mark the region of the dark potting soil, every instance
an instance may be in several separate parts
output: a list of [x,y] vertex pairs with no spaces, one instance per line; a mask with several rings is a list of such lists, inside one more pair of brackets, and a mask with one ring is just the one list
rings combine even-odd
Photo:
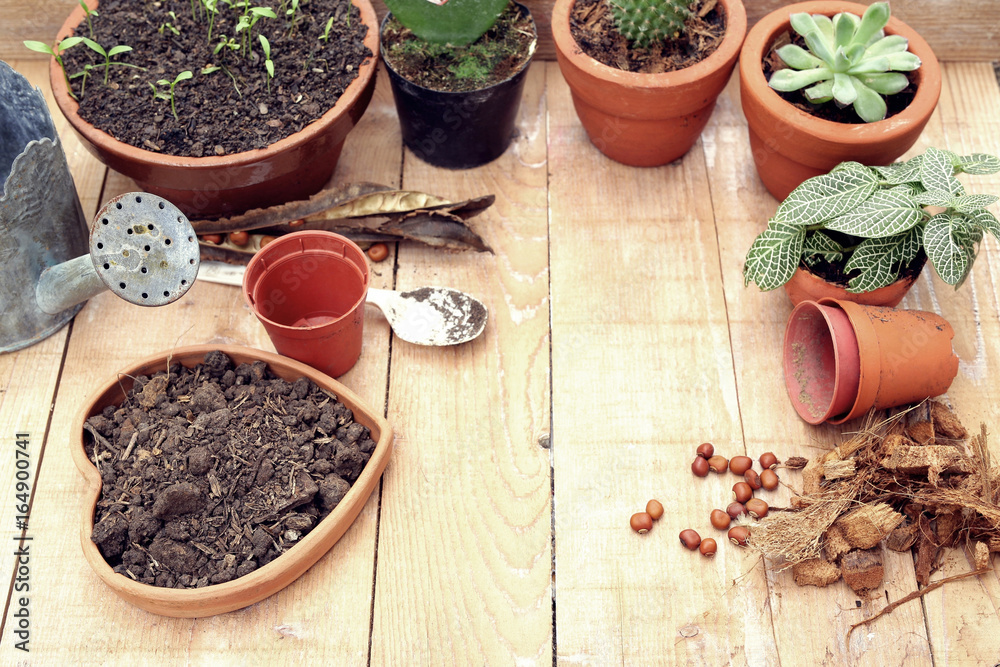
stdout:
[[534,24],[529,14],[512,2],[507,7],[493,26],[475,42],[463,47],[432,44],[419,38],[392,16],[386,23],[382,32],[382,47],[386,60],[395,72],[407,80],[425,88],[445,92],[464,92],[483,89],[508,79],[522,69],[532,57],[537,36]]
[[723,10],[717,6],[717,0],[697,0],[691,3],[692,16],[686,21],[684,32],[676,39],[642,49],[631,48],[626,38],[620,34],[614,26],[612,15],[606,0],[576,0],[570,16],[570,32],[583,52],[603,64],[626,71],[645,73],[660,73],[680,70],[700,62],[716,51],[723,40],[726,28],[726,18]]
[[[774,91],[790,104],[820,119],[847,124],[859,124],[865,122],[857,114],[852,106],[842,107],[834,100],[821,104],[813,104],[808,101],[801,90],[788,92]],[[775,51],[790,42],[806,49],[805,41],[800,35],[786,32],[778,36],[762,63],[763,72],[766,80],[770,80],[771,75],[777,70],[787,68]],[[911,73],[904,73],[910,81],[909,85],[898,93],[883,97],[887,106],[886,119],[899,113],[909,106],[916,94],[916,88]]]
[[275,377],[262,361],[235,366],[230,358],[217,350],[192,369],[174,363],[167,372],[137,377],[122,406],[110,406],[86,421],[88,458],[97,463],[104,484],[95,512],[92,539],[115,571],[143,583],[170,588],[194,588],[226,582],[256,570],[294,546],[335,508],[361,473],[376,445],[367,427],[355,422],[348,407],[304,377],[290,383]]
[[[192,18],[192,4],[184,0],[141,2],[133,0],[101,0],[97,16],[92,17],[93,39],[106,50],[118,45],[132,46],[132,50],[112,57],[112,61],[132,64],[145,69],[112,64],[107,70],[108,80],[104,85],[105,59],[82,43],[68,50],[63,58],[70,76],[83,72],[88,64],[95,66],[88,77],[72,79],[72,89],[80,100],[80,117],[122,142],[144,149],[179,156],[198,157],[229,154],[263,148],[300,130],[330,110],[357,75],[360,65],[373,55],[363,42],[368,28],[361,22],[359,10],[345,0],[302,0],[295,15],[294,30],[285,12],[291,1],[252,2],[272,8],[279,18],[260,18],[252,30],[251,49],[215,48],[231,38],[237,42],[247,31],[235,32],[245,4],[220,0],[210,39],[202,2],[193,2],[198,18]],[[269,85],[264,53],[257,35],[264,35],[269,42],[274,75]],[[170,87],[157,81],[173,81],[184,70],[194,75],[174,85],[175,120],[169,96]],[[86,20],[76,29],[77,36],[90,37]],[[327,40],[321,39],[332,17]],[[154,88],[167,98],[154,99]],[[206,74],[205,67],[219,68]]]
[[[804,262],[800,262],[800,267],[814,274],[827,282],[847,289],[849,281],[860,274],[860,271],[844,272],[846,260],[838,262],[830,262],[819,256],[813,264],[808,265]],[[927,260],[926,253],[922,249],[917,255],[900,273],[900,278],[915,278],[919,275]],[[854,243],[861,242],[858,238]]]

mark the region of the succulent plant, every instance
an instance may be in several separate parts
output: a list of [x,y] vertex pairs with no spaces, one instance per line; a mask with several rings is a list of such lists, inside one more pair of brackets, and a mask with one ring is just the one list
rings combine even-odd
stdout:
[[905,89],[909,82],[904,72],[916,70],[922,64],[917,56],[907,51],[909,41],[900,35],[885,35],[883,30],[890,17],[889,5],[885,2],[876,2],[869,6],[861,18],[847,11],[831,17],[796,12],[790,16],[791,26],[804,40],[809,50],[793,44],[783,46],[775,51],[788,68],[775,71],[768,84],[775,90],[787,92],[803,89],[805,97],[815,105],[834,100],[842,107],[852,106],[860,118],[867,123],[885,119],[887,107],[882,95],[892,95]]
[[688,7],[689,1],[681,0],[608,0],[616,28],[634,47],[645,48],[656,42],[661,42],[675,37],[683,31],[685,21],[690,14]]
[[745,282],[754,282],[763,290],[771,290],[788,282],[800,264],[813,265],[820,259],[841,264],[849,279],[848,292],[867,292],[892,283],[923,249],[943,281],[957,287],[965,280],[976,258],[980,242],[987,231],[1000,241],[1000,222],[987,208],[999,199],[989,194],[967,194],[955,174],[989,175],[1000,171],[1000,159],[992,155],[978,154],[963,156],[933,147],[907,161],[885,166],[869,167],[856,162],[844,162],[825,174],[806,180],[787,196],[749,250],[744,268]]

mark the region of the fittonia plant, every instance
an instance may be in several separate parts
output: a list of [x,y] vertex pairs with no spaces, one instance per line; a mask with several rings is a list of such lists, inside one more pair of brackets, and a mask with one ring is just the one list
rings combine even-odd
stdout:
[[845,11],[831,17],[798,13],[790,15],[791,26],[804,40],[809,50],[788,43],[775,51],[788,68],[775,71],[768,83],[773,89],[784,92],[801,90],[811,103],[820,104],[834,100],[842,107],[852,106],[860,118],[867,123],[885,119],[887,106],[882,96],[898,93],[907,87],[909,80],[903,72],[915,71],[922,64],[917,56],[907,51],[908,39],[898,35],[885,35],[883,30],[891,16],[887,2],[876,2],[869,6],[862,17]]
[[690,15],[688,0],[607,0],[617,29],[633,46],[642,48],[677,37],[684,30],[684,22]]
[[1000,222],[988,209],[999,197],[986,194],[967,194],[956,174],[986,175],[1000,172],[1000,158],[982,153],[964,156],[930,147],[924,154],[886,167],[870,167],[854,162],[843,162],[829,173],[806,180],[787,196],[749,250],[744,268],[745,283],[755,282],[762,290],[772,290],[787,283],[801,263],[812,266],[820,259],[835,263],[843,262],[850,293],[868,292],[894,282],[923,248],[942,281],[957,286],[968,276],[985,231],[1000,239]]

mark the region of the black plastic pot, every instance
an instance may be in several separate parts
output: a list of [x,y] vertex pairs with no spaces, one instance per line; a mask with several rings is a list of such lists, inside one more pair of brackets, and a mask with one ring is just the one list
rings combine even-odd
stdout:
[[[437,91],[414,84],[397,73],[386,60],[383,40],[382,59],[388,73],[400,123],[404,144],[419,158],[435,166],[453,169],[471,168],[488,163],[502,155],[509,145],[513,136],[515,123],[530,58],[519,71],[506,80],[486,88],[465,92],[447,92]],[[530,11],[520,3],[515,3],[530,18]],[[382,21],[383,35],[385,26],[390,14]]]

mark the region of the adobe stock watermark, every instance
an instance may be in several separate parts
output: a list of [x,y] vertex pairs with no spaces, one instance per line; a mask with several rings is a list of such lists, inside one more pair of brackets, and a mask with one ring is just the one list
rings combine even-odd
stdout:
[[30,434],[26,432],[16,432],[14,445],[15,471],[14,497],[16,514],[15,521],[16,533],[13,540],[19,545],[12,555],[16,556],[13,590],[10,602],[9,624],[15,639],[14,645],[16,649],[29,652],[31,618],[30,609],[30,542],[33,538],[27,534],[31,492],[31,467]]

